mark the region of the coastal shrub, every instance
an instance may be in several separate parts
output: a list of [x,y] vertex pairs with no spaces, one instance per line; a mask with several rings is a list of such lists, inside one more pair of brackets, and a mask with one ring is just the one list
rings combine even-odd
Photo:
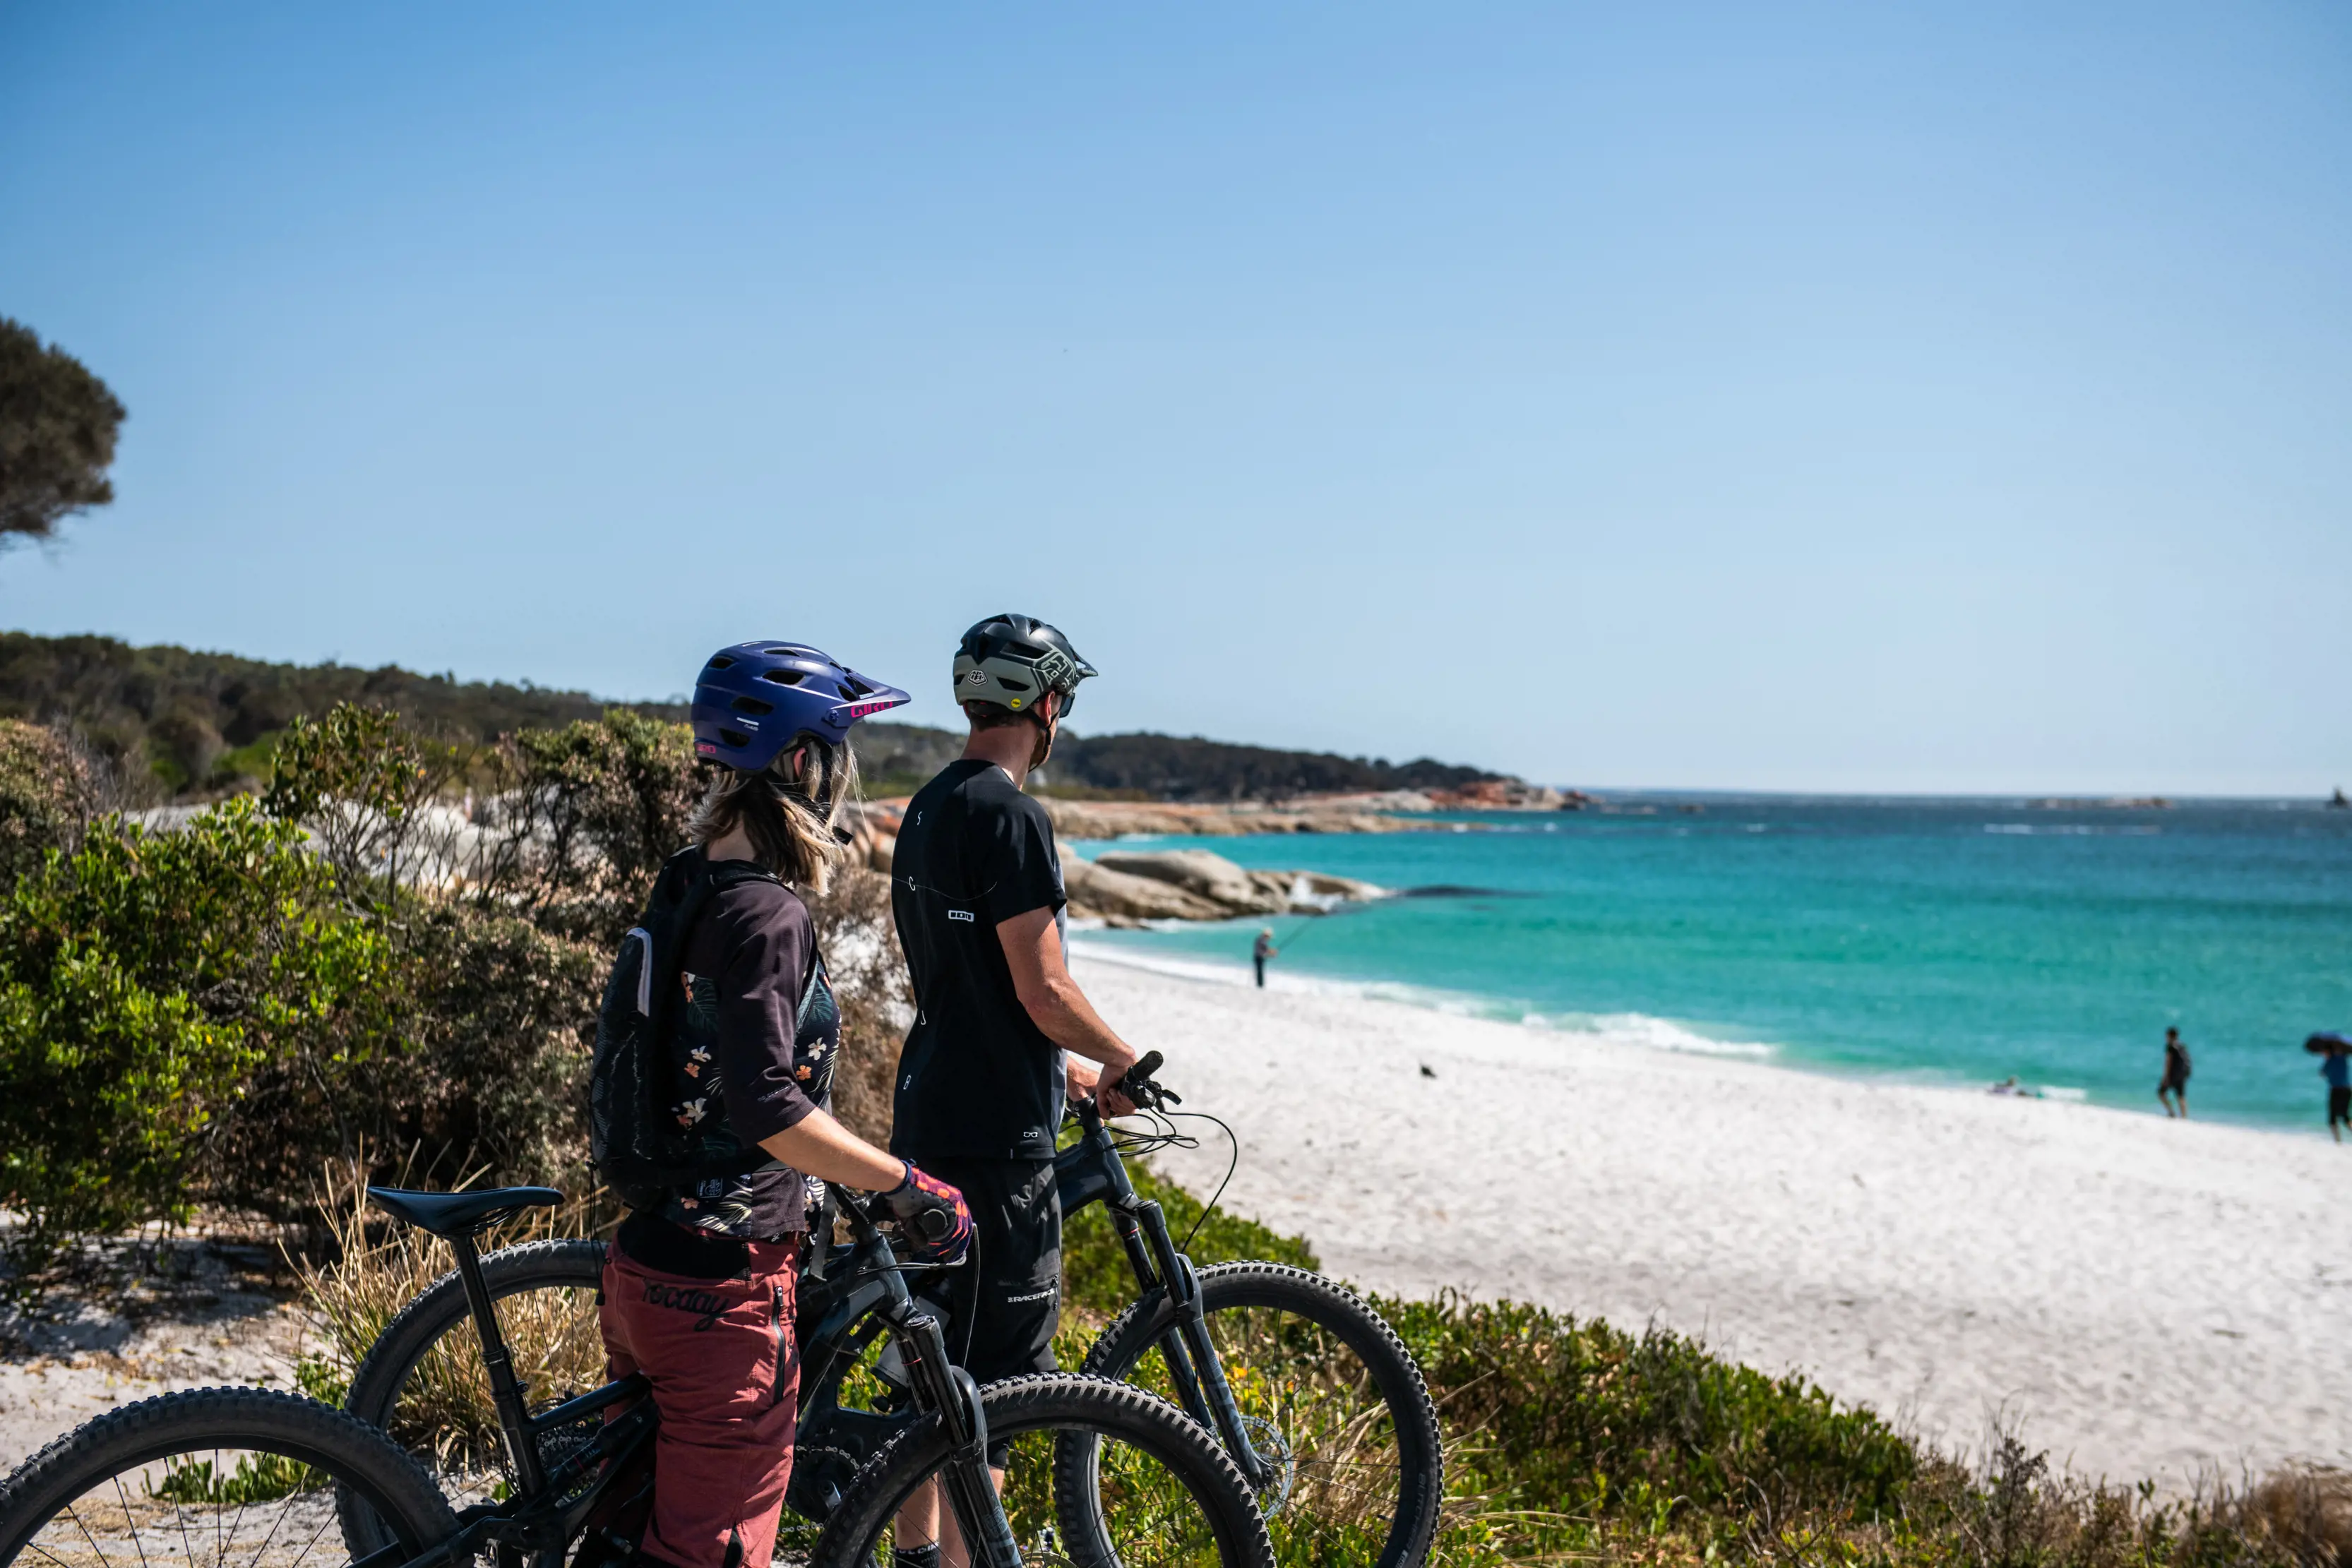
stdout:
[[250,800],[233,800],[176,832],[151,833],[111,818],[94,824],[72,855],[53,854],[11,889],[0,909],[0,1197],[27,1218],[12,1240],[20,1261],[43,1259],[70,1236],[152,1219],[184,1220],[197,1197],[217,1138],[238,1111],[253,1071],[264,1063],[298,1059],[327,1072],[370,1044],[390,959],[381,931],[340,911],[326,867],[297,847],[297,830],[264,816]]
[[517,917],[412,900],[400,900],[374,922],[387,954],[373,1002],[376,1029],[369,1049],[326,1062],[284,1054],[256,1064],[238,1112],[220,1127],[201,1188],[205,1201],[289,1220],[315,1218],[312,1194],[323,1165],[368,1153],[379,1178],[427,1186],[453,1186],[466,1181],[580,1186],[586,1161],[581,1105],[593,1024],[582,1016],[602,983],[605,955],[549,936]]
[[99,804],[99,781],[90,760],[64,735],[47,727],[14,720],[0,720],[0,892],[39,866],[51,850],[71,851]]
[[[1880,1518],[1899,1507],[1918,1463],[1914,1448],[1870,1412],[1837,1406],[1827,1394],[1799,1377],[1775,1377],[1711,1356],[1696,1343],[1656,1328],[1636,1334],[1518,1302],[1475,1301],[1449,1292],[1433,1301],[1381,1300],[1377,1304],[1419,1362],[1446,1425],[1455,1491],[1479,1498],[1482,1514],[1633,1527],[1647,1536],[1675,1528],[1724,1549],[1738,1546],[1716,1522],[1735,1517],[1829,1518],[1843,1522]],[[1538,1539],[1560,1533],[1558,1523],[1533,1531]]]
[[613,944],[634,924],[661,864],[685,842],[685,827],[702,778],[687,727],[615,708],[596,720],[575,722],[552,730],[522,730],[503,737],[483,762],[481,820],[490,837],[473,876],[475,902],[504,904],[551,935]]

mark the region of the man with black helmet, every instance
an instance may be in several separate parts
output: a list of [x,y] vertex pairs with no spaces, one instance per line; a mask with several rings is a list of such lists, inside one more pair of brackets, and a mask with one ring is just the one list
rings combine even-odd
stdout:
[[[961,1189],[971,1209],[975,1236],[971,1267],[935,1285],[950,1353],[980,1382],[1055,1368],[1051,1346],[1058,1313],[1061,1218],[1051,1163],[1066,1096],[1093,1094],[1111,1115],[1135,1109],[1116,1086],[1139,1055],[1103,1021],[1067,972],[1063,939],[1065,885],[1048,816],[1021,786],[1047,758],[1081,681],[1096,674],[1057,629],[1025,615],[998,614],[966,632],[953,664],[955,696],[971,727],[965,751],[910,800],[894,848],[893,918],[908,964],[918,1014],[905,1045],[894,1098],[893,1152]],[[919,1497],[900,1517],[899,1542],[936,1540],[941,1531],[936,1500]],[[901,1550],[908,1563],[938,1561],[927,1549]]]

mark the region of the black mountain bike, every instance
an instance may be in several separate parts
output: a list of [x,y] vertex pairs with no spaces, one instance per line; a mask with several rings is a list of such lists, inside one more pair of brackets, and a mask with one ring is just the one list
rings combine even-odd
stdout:
[[[1435,1410],[1412,1358],[1385,1322],[1345,1286],[1307,1270],[1264,1261],[1193,1267],[1157,1204],[1138,1196],[1121,1157],[1179,1142],[1166,1106],[1178,1103],[1150,1078],[1162,1059],[1150,1052],[1122,1083],[1150,1118],[1141,1133],[1108,1126],[1090,1103],[1072,1107],[1078,1136],[1055,1157],[1064,1218],[1103,1203],[1137,1280],[1138,1298],[1095,1339],[1081,1373],[1138,1385],[1171,1399],[1219,1441],[1258,1500],[1281,1561],[1411,1568],[1427,1554],[1443,1498],[1443,1453]],[[881,1343],[889,1327],[864,1291],[855,1246],[813,1250],[799,1288],[802,1406],[788,1507],[813,1522],[832,1519],[862,1468],[906,1418],[906,1398]],[[465,1282],[454,1272],[426,1290],[394,1319],[356,1371],[345,1407],[431,1461],[454,1498],[486,1494],[510,1481],[496,1467],[501,1450],[478,1416],[470,1453],[453,1446],[468,1409],[482,1410],[486,1371],[472,1356]],[[481,1274],[533,1387],[551,1396],[600,1381],[604,1365],[594,1312],[604,1243],[562,1239],[505,1249],[481,1260]],[[1061,1445],[1073,1498],[1095,1445],[1078,1433]]]
[[[54,1568],[301,1568],[317,1562],[362,1568],[463,1568],[486,1552],[502,1568],[618,1568],[631,1559],[650,1502],[657,1415],[643,1377],[629,1376],[534,1409],[505,1342],[476,1237],[522,1209],[562,1201],[546,1187],[436,1195],[370,1188],[375,1206],[451,1243],[503,1449],[506,1481],[493,1495],[453,1510],[440,1483],[382,1430],[322,1403],[256,1388],[211,1388],[152,1398],[94,1420],[48,1446],[0,1484],[0,1568],[22,1559]],[[823,1568],[887,1561],[898,1506],[936,1479],[975,1560],[997,1567],[1137,1564],[1272,1568],[1271,1547],[1245,1482],[1213,1438],[1169,1405],[1111,1380],[1067,1375],[1028,1376],[981,1386],[949,1363],[938,1320],[919,1306],[869,1210],[847,1197],[843,1210],[856,1234],[841,1284],[892,1338],[904,1371],[905,1416],[842,1495],[806,1563]],[[1001,1496],[985,1467],[991,1439],[1012,1442],[1012,1464]],[[1078,1437],[1103,1449],[1091,1468],[1075,1468],[1063,1457]]]

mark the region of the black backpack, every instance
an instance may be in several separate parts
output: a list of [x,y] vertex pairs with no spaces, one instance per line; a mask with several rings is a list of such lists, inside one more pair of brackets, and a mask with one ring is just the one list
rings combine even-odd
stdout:
[[630,1207],[655,1207],[668,1190],[713,1177],[740,1175],[772,1162],[756,1147],[714,1157],[705,1139],[677,1124],[667,1109],[676,1097],[668,1046],[681,998],[684,949],[694,924],[717,893],[748,881],[779,879],[750,861],[709,862],[698,847],[673,855],[658,877],[641,923],[625,935],[604,992],[590,1080],[591,1155],[602,1178]]

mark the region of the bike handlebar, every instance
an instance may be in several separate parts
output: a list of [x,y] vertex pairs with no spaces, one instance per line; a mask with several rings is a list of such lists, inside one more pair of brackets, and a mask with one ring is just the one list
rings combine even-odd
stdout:
[[1164,1062],[1162,1052],[1153,1051],[1145,1054],[1124,1073],[1116,1085],[1118,1091],[1140,1108],[1157,1110],[1164,1105],[1181,1104],[1181,1097],[1153,1081],[1152,1075]]

